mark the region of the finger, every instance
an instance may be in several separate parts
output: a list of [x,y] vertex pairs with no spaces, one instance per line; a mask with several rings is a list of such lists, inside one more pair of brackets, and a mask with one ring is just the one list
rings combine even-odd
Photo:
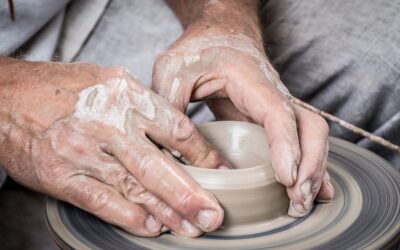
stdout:
[[183,113],[186,109],[190,100],[192,101],[206,97],[217,95],[219,91],[223,89],[226,81],[224,80],[219,80],[215,71],[216,66],[214,60],[215,55],[209,52],[208,53],[194,54],[186,53],[184,57],[180,54],[169,53],[158,57],[153,67],[152,86],[152,90],[164,97],[176,108]]
[[[221,155],[221,154],[210,145],[200,133],[190,119],[177,109],[172,106],[164,99],[147,89],[142,89],[142,94],[147,98],[141,98],[139,103],[135,103],[141,107],[147,107],[142,110],[130,109],[126,112],[126,117],[125,126],[128,131],[128,135],[134,132],[135,128],[139,127],[146,132],[147,136],[157,143],[167,148],[172,152],[176,152],[182,156],[186,163],[199,167],[212,168],[229,168],[229,164]],[[129,81],[136,81],[127,74],[126,78]]]
[[328,126],[324,119],[317,115],[309,111],[302,108],[296,107],[295,110],[298,121],[299,134],[300,144],[302,156],[298,171],[298,177],[294,186],[287,188],[288,195],[290,199],[289,215],[295,217],[300,217],[306,215],[310,210],[316,196],[320,189],[323,178],[326,171],[327,155],[327,148]]
[[169,206],[146,189],[138,182],[136,178],[129,173],[122,165],[109,163],[105,162],[100,169],[89,168],[91,174],[102,182],[112,186],[123,195],[126,199],[135,204],[139,204],[148,212],[153,215],[164,225],[176,234],[188,237],[198,237],[204,232],[199,229],[183,218]]
[[[249,117],[257,123],[263,125],[270,148],[272,165],[275,171],[277,179],[279,182],[288,187],[293,185],[297,178],[297,172],[300,156],[300,151],[295,116],[291,105],[288,101],[276,87],[267,81],[264,74],[243,74],[235,67],[227,68],[225,73],[231,83],[226,85],[225,90],[235,107],[245,115]],[[246,85],[246,89],[242,88]],[[260,65],[253,65],[257,67]]]
[[329,174],[327,169],[327,165],[329,152],[329,143],[328,141],[326,145],[326,149],[323,166],[325,166],[325,170],[323,174],[323,177],[320,189],[317,194],[316,198],[318,202],[328,202],[332,200],[334,195],[334,189],[332,183],[331,183]]
[[266,109],[265,116],[263,124],[265,129],[267,138],[270,146],[271,152],[272,164],[279,182],[288,187],[293,185],[297,179],[297,174],[300,156],[300,152],[297,131],[296,121],[293,114],[291,106],[283,100],[277,100],[274,102],[270,101],[270,105],[275,107],[274,110]]
[[[162,55],[157,58],[155,63],[153,67],[152,84],[152,89],[153,91],[167,99],[169,103],[179,110],[183,112],[185,111],[190,100],[190,95],[193,84],[183,84],[182,74],[181,70],[185,67],[184,61],[180,57],[176,56]],[[188,69],[185,70],[189,71]]]
[[248,79],[242,79],[237,75],[237,81],[241,80],[248,83],[248,90],[244,96],[243,91],[238,91],[235,86],[227,88],[227,93],[236,107],[247,116],[251,117],[256,123],[264,125],[266,135],[270,148],[272,165],[275,171],[278,181],[287,187],[291,186],[295,183],[297,176],[297,172],[300,156],[300,151],[297,132],[296,122],[293,110],[290,104],[272,85],[263,83],[256,79],[252,79],[250,75]]
[[318,193],[316,198],[318,202],[328,202],[332,200],[334,196],[334,188],[332,184],[331,185],[330,177],[328,171],[326,171],[322,182],[321,187]]
[[67,201],[95,215],[105,221],[120,227],[125,230],[135,235],[146,237],[154,237],[160,234],[162,226],[161,222],[155,217],[146,212],[143,208],[127,200],[113,188],[102,183],[97,180],[87,176],[81,175],[76,175],[71,180],[67,188],[68,192],[66,196]]
[[127,195],[128,199],[134,202],[142,203],[146,210],[158,218],[162,223],[164,225],[170,229],[174,234],[192,238],[197,237],[203,234],[202,230],[195,226],[187,220],[183,218],[166,203],[158,198],[154,195],[149,192],[145,191],[141,195],[137,196],[136,194],[128,193]]
[[199,131],[191,120],[185,115],[176,109],[165,103],[163,103],[162,108],[158,110],[158,114],[154,121],[143,119],[142,121],[144,124],[143,129],[146,133],[146,135],[159,144],[167,148],[186,163],[194,166],[206,168],[231,168],[231,164],[209,143]]
[[[167,99],[174,109],[170,109],[168,104],[160,105],[165,109],[159,120],[146,128],[147,135],[153,140],[167,148],[176,156],[183,156],[182,159],[185,163],[200,167],[209,168],[232,168],[230,163],[215,149],[205,139],[190,120],[176,111],[184,112],[192,96],[193,88],[204,70],[210,66],[198,59],[199,55],[195,56],[187,55],[183,58],[178,56],[162,55],[155,62],[153,72],[153,80],[152,89],[157,93]],[[161,128],[169,128],[169,133],[164,133]]]
[[110,151],[147,190],[163,201],[175,211],[177,212],[185,219],[195,226],[206,232],[212,231],[218,228],[222,223],[224,213],[220,205],[213,195],[204,190],[171,159],[165,155],[158,149],[147,141],[138,137],[133,141],[128,141],[122,136],[118,137],[110,138],[109,145]]

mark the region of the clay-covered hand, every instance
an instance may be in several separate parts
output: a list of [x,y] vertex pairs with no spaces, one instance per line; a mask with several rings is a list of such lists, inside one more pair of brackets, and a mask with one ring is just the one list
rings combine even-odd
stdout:
[[[165,97],[179,110],[185,111],[190,101],[206,100],[210,108],[218,119],[251,121],[264,126],[271,150],[272,162],[278,181],[287,187],[287,193],[291,200],[289,214],[297,217],[305,215],[311,208],[315,198],[326,201],[332,199],[334,191],[326,170],[328,149],[328,126],[324,119],[309,111],[291,104],[288,98],[290,94],[281,81],[278,74],[269,61],[265,54],[260,36],[257,32],[252,33],[250,24],[240,32],[239,24],[234,21],[236,15],[240,15],[236,9],[246,9],[246,6],[230,9],[220,1],[211,7],[211,3],[202,7],[205,11],[195,21],[190,23],[181,37],[171,45],[169,49],[159,57],[155,64],[153,74],[153,89]],[[223,16],[225,10],[230,11],[220,26],[217,19]],[[241,22],[245,23],[248,18],[244,17]],[[229,4],[236,1],[224,1]]]
[[180,152],[187,161],[203,167],[217,167],[224,164],[222,158],[204,139],[190,120],[166,101],[145,87],[127,71],[119,68],[104,68],[88,64],[58,64],[30,63],[2,58],[0,64],[8,70],[2,72],[0,90],[1,97],[0,122],[0,162],[12,178],[28,187],[73,204],[94,214],[105,221],[116,225],[136,235],[148,237],[158,236],[165,227],[177,234],[192,238],[216,229],[221,225],[223,218],[223,210],[213,195],[204,190],[169,158],[159,150],[158,145]]

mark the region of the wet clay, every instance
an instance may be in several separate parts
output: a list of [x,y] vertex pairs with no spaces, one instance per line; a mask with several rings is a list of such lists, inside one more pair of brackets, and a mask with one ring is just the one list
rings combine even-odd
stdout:
[[215,195],[224,209],[225,213],[225,217],[221,232],[228,232],[234,227],[240,227],[247,224],[265,222],[275,219],[283,215],[287,214],[289,203],[285,188],[275,178],[270,158],[269,148],[263,128],[257,125],[243,122],[215,122],[199,126],[199,130],[212,145],[213,145],[234,165],[235,169],[229,169],[225,170],[217,169],[207,169],[190,166],[179,163],[181,167],[199,183],[203,187]]

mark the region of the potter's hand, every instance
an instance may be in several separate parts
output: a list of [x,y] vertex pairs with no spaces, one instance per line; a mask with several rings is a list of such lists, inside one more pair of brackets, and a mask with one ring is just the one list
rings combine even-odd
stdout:
[[326,171],[328,144],[328,127],[326,122],[319,116],[302,108],[291,105],[288,99],[289,93],[265,55],[257,20],[257,3],[249,1],[216,1],[205,3],[201,1],[169,1],[186,28],[184,34],[156,61],[153,74],[153,90],[166,97],[178,110],[184,111],[190,101],[205,100],[218,119],[253,121],[264,126],[272,155],[272,162],[278,181],[287,187],[287,192],[291,200],[289,214],[293,216],[303,216],[311,209],[314,199],[327,200],[332,199],[334,191]]
[[188,161],[208,167],[214,167],[221,164],[221,159],[202,137],[188,118],[163,99],[144,87],[141,83],[125,70],[113,68],[105,69],[94,65],[82,64],[59,64],[29,63],[0,57],[1,72],[0,78],[0,163],[15,180],[29,187],[73,204],[94,214],[100,218],[137,235],[149,237],[159,235],[164,225],[177,234],[193,237],[220,227],[223,217],[223,211],[214,197],[203,189],[159,150],[155,143],[173,150],[179,150]]

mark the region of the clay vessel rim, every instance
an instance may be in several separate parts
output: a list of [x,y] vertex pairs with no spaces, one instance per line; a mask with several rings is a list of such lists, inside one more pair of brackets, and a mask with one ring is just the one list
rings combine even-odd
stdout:
[[[184,164],[178,163],[184,170],[192,175],[197,176],[196,180],[201,183],[211,185],[215,187],[222,187],[225,189],[243,189],[244,185],[248,187],[262,186],[277,182],[274,175],[268,175],[266,171],[262,168],[266,168],[266,164],[262,164],[247,168],[235,169],[214,169],[202,168]],[[247,178],[243,178],[244,175]]]

